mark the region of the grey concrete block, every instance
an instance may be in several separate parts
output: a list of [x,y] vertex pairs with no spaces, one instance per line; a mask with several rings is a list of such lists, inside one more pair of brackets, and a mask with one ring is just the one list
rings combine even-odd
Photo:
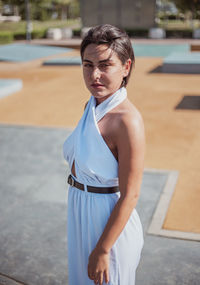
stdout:
[[61,29],[57,28],[49,28],[47,31],[47,35],[46,35],[48,39],[58,40],[62,39],[62,33]]
[[73,37],[73,32],[71,28],[62,28],[61,31],[62,35],[62,39],[69,39]]
[[149,38],[154,39],[161,39],[166,38],[166,33],[164,29],[160,28],[152,28],[150,29],[149,30],[149,35],[148,33]]
[[194,29],[193,32],[193,38],[196,39],[200,39],[200,28],[198,29]]

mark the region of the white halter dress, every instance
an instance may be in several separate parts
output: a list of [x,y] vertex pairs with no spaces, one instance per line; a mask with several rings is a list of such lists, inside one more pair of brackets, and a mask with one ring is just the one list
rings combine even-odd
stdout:
[[[104,187],[118,186],[118,163],[101,135],[98,126],[98,121],[102,119],[104,115],[123,101],[126,97],[126,89],[123,87],[96,107],[96,100],[92,95],[89,101],[83,115],[76,128],[64,143],[63,149],[65,158],[68,162],[71,169],[74,161],[76,175],[75,180],[85,185]],[[86,186],[84,192],[74,187],[70,186],[68,191],[67,228],[68,264],[68,275],[69,285],[93,285],[95,282],[88,277],[87,269],[89,256],[96,245],[105,227],[115,205],[120,197],[120,192],[109,194],[94,193],[88,192]],[[126,225],[110,251],[109,285],[135,285],[135,272],[138,265],[143,244],[143,233],[140,219],[137,213],[136,209],[134,209]]]

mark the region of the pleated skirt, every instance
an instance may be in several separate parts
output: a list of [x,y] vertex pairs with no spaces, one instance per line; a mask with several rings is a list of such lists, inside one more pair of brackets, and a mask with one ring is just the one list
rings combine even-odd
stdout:
[[[70,186],[68,192],[67,225],[67,240],[68,272],[68,279],[69,285],[93,285],[95,281],[89,279],[87,269],[89,256],[96,245],[105,227],[113,209],[119,198],[120,193],[106,194],[101,194],[85,192],[74,187]],[[144,243],[142,226],[138,215],[136,209],[134,209],[126,225],[116,241],[110,251],[109,281],[108,285],[134,285],[136,269],[139,263],[142,248]],[[106,284],[104,279],[103,285]]]

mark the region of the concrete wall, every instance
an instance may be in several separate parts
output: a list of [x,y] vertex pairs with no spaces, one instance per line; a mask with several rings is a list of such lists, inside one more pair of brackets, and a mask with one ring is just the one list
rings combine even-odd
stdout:
[[149,28],[154,25],[155,5],[155,0],[80,0],[81,8],[81,16],[84,27],[88,27],[97,25],[107,23],[123,27],[124,28]]

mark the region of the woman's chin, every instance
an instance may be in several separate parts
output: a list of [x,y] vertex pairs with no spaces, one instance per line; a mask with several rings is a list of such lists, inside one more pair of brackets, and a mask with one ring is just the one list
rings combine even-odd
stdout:
[[102,95],[96,94],[94,95],[93,95],[97,102],[97,105],[101,103],[105,100],[113,94],[102,94],[104,95],[100,94]]
[[90,90],[93,92],[91,92],[93,96],[97,99],[103,98],[108,96],[108,93],[101,90]]

